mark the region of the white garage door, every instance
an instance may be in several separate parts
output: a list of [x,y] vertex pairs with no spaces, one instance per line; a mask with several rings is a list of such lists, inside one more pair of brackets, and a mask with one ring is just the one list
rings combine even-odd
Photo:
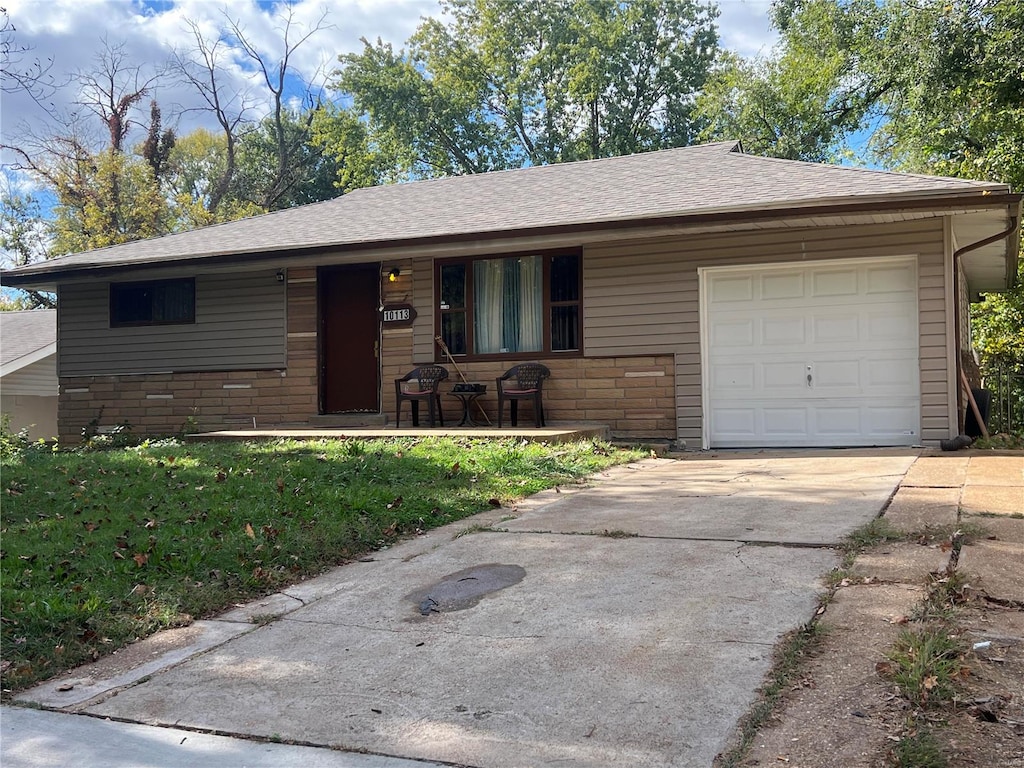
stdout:
[[877,260],[701,270],[702,350],[706,443],[711,447],[785,447],[906,445],[919,444],[920,404],[916,259]]

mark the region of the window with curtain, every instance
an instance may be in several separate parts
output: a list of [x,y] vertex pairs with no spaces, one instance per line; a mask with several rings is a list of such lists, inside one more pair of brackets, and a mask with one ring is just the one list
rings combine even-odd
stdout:
[[195,322],[195,279],[188,278],[168,280],[124,283],[111,283],[110,292],[110,327],[167,324],[191,324]]
[[578,253],[528,254],[488,258],[450,260],[438,263],[436,275],[436,293],[440,301],[438,317],[439,333],[452,353],[471,357],[480,356],[578,352],[580,348],[580,258]]

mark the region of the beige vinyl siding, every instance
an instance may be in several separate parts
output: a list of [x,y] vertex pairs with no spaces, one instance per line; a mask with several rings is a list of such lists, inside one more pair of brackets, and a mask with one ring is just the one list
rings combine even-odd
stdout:
[[639,242],[587,246],[584,256],[584,350],[587,357],[635,354],[675,354],[677,435],[689,448],[701,447],[702,429],[698,267],[752,265],[832,259],[916,255],[918,259],[920,328],[920,373],[922,392],[922,439],[929,444],[950,436],[948,401],[943,223],[940,218],[899,223],[687,236]]
[[47,396],[56,396],[59,390],[56,369],[56,356],[52,354],[9,374],[0,381],[0,391],[5,395]]
[[413,361],[416,365],[435,361],[434,323],[434,271],[432,259],[419,259],[412,263],[412,302],[417,313],[417,318],[413,327]]
[[58,368],[60,377],[179,371],[216,371],[285,368],[286,324],[285,284],[277,281],[274,269],[250,273],[196,276],[196,322],[192,324],[110,328],[108,283],[62,286],[59,291],[58,330]]

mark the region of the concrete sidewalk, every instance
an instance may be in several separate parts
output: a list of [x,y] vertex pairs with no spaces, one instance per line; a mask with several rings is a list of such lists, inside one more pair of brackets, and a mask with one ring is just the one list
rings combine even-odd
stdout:
[[[329,749],[371,753],[408,760],[500,768],[544,764],[706,766],[725,745],[736,723],[753,703],[779,638],[812,618],[825,574],[840,561],[832,545],[882,510],[917,456],[912,451],[885,450],[700,454],[677,461],[652,460],[606,472],[585,486],[554,490],[422,536],[212,620],[156,636],[116,655],[19,695],[18,700],[59,711],[69,724],[81,713],[156,726],[297,742]],[[24,742],[24,726],[4,731],[4,764]],[[66,756],[74,762],[77,737],[71,736]],[[307,764],[298,754],[278,764]],[[122,728],[116,738],[137,739]]]
[[[1024,454],[1004,455],[979,451],[924,454],[913,464],[885,512],[884,519],[908,538],[873,546],[856,559],[847,584],[838,589],[820,622],[828,630],[816,654],[800,671],[807,684],[787,693],[785,706],[757,736],[745,760],[753,766],[786,763],[807,768],[868,768],[889,763],[886,755],[905,728],[907,713],[893,703],[892,686],[877,672],[936,577],[951,563],[947,537],[958,528],[972,533],[960,553],[956,567],[970,587],[971,599],[960,607],[956,622],[968,643],[991,643],[989,650],[977,650],[967,662],[972,668],[956,711],[936,711],[933,729],[948,748],[950,765],[1024,766],[1024,744],[1018,723],[1024,722],[1024,551]],[[972,719],[964,702],[994,698],[1006,706],[992,722]]]

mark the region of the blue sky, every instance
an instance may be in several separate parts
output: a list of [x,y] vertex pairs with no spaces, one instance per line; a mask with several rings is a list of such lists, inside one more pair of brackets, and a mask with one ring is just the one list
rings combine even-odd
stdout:
[[[16,31],[15,42],[30,47],[32,56],[54,60],[51,72],[58,81],[76,70],[89,70],[103,41],[123,45],[128,59],[154,69],[167,60],[174,49],[188,48],[191,42],[185,18],[198,22],[206,33],[212,34],[226,7],[261,51],[272,56],[279,50],[280,9],[270,0],[43,0],[2,0]],[[333,26],[300,50],[293,62],[308,80],[331,68],[339,54],[361,49],[360,38],[380,38],[401,47],[424,16],[437,15],[440,10],[437,0],[295,0],[291,4],[297,26],[315,23],[324,9],[328,11],[327,23]],[[720,0],[719,28],[723,46],[746,56],[767,52],[775,37],[767,18],[771,0]],[[164,81],[153,94],[164,108],[165,122],[176,119],[179,132],[187,132],[200,117],[188,108],[197,106],[196,96],[189,87]],[[5,136],[26,124],[37,128],[46,123],[43,111],[23,94],[4,94],[0,106],[0,126]],[[234,50],[223,62],[223,73],[241,91],[252,73],[243,55]],[[55,94],[53,106],[59,111],[71,110],[74,95],[69,88]]]
[[[72,72],[94,70],[96,57],[105,42],[112,46],[122,46],[128,64],[141,64],[144,77],[166,64],[174,50],[186,50],[193,44],[185,19],[198,23],[209,39],[223,23],[224,10],[244,28],[247,38],[272,61],[279,55],[282,24],[280,4],[270,0],[9,0],[1,0],[15,29],[14,42],[29,49],[24,61],[36,58],[54,61],[49,73],[55,83],[65,81]],[[321,80],[333,67],[339,54],[361,50],[360,38],[383,39],[400,48],[424,17],[441,13],[438,0],[291,0],[295,29],[301,30],[318,22],[325,9],[328,28],[299,50],[292,63],[307,81]],[[719,0],[719,27],[722,46],[745,56],[767,53],[776,38],[768,19],[771,0]],[[201,105],[192,87],[163,77],[150,95],[162,106],[165,127],[175,127],[180,135],[203,123],[217,130],[208,113],[196,110]],[[27,132],[46,135],[52,123],[45,110],[23,93],[3,93],[0,97],[0,131],[9,144]],[[221,76],[237,93],[249,92],[255,98],[266,98],[265,90],[252,87],[253,69],[243,53],[236,48],[227,50],[219,66]],[[59,114],[76,112],[74,89],[65,87],[50,94],[46,105]],[[33,186],[28,176],[7,174],[21,187]],[[14,157],[0,154],[0,163],[10,164]]]

